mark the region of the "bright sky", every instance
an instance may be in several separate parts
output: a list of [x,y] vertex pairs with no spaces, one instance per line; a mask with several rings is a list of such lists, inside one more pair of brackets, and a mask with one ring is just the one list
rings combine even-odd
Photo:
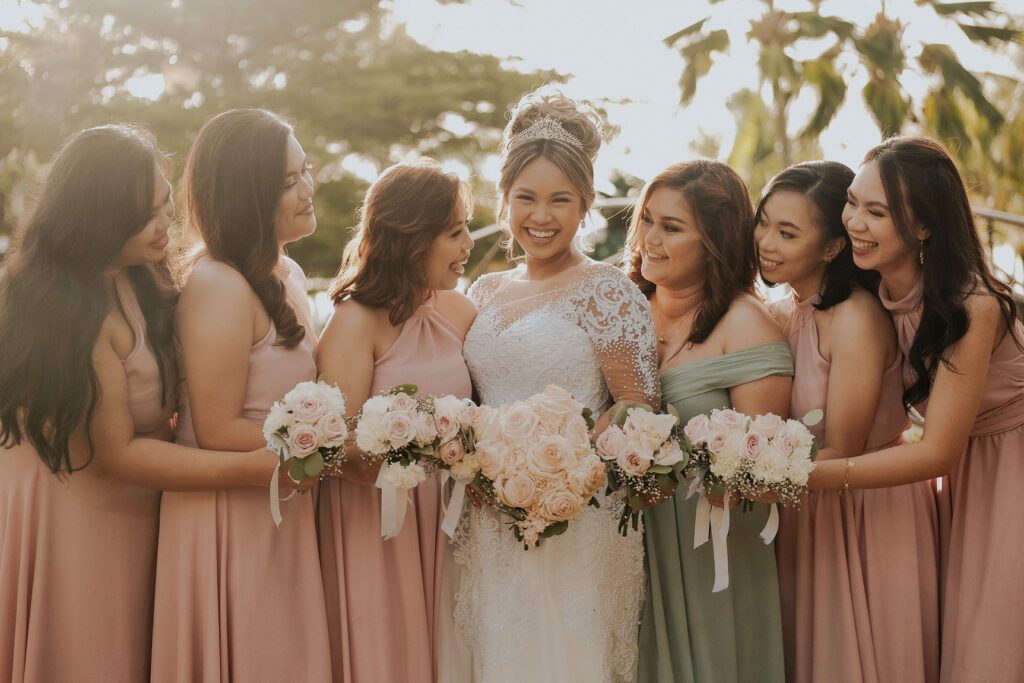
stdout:
[[[690,146],[702,131],[721,141],[721,157],[730,152],[737,123],[726,107],[727,98],[742,87],[758,88],[756,47],[745,39],[750,19],[761,13],[763,4],[749,0],[727,0],[711,7],[706,1],[620,0],[479,0],[443,5],[421,0],[391,0],[394,18],[406,24],[412,37],[436,49],[490,53],[506,59],[514,69],[553,69],[573,76],[563,90],[573,96],[601,101],[613,123],[621,127],[621,134],[606,147],[598,159],[597,178],[608,178],[615,168],[645,179],[671,164],[694,156]],[[969,41],[956,27],[911,0],[887,0],[887,13],[908,23],[904,39],[914,63],[918,41],[949,43],[956,51],[971,70],[1013,73],[1010,61],[993,57]],[[682,56],[662,43],[663,38],[709,15],[706,30],[724,28],[730,32],[731,47],[699,84],[696,98],[686,109],[680,109],[678,79],[683,67]],[[819,140],[826,157],[856,166],[866,149],[879,141],[879,132],[859,95],[867,78],[862,72],[848,79],[847,103]],[[821,14],[837,14],[862,26],[870,23],[881,6],[878,0],[856,3],[839,0],[823,1]],[[804,124],[817,102],[811,91],[792,104],[790,122],[794,132]],[[908,74],[903,86],[919,101],[928,84],[921,75]],[[812,58],[831,45],[830,40],[808,41],[796,58]],[[775,0],[779,9],[808,10],[811,4],[800,0]],[[1014,0],[1005,7],[1019,6],[1024,11],[1024,0]],[[847,73],[854,73],[855,63],[850,59]]]

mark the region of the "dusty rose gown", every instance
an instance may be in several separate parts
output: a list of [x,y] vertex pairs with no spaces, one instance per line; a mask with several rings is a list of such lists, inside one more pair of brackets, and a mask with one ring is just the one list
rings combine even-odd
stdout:
[[[869,490],[852,490],[843,498],[833,491],[813,491],[799,510],[784,508],[776,548],[779,572],[787,682],[832,681],[836,682],[937,681],[939,668],[938,563],[938,521],[934,496],[929,481],[904,486]],[[821,356],[812,306],[820,300],[819,296],[803,302],[783,302],[780,307],[795,366],[791,413],[799,417],[816,408],[826,410],[830,363]],[[867,452],[896,444],[908,423],[902,403],[901,365],[898,358],[885,372],[879,402],[865,448]],[[810,429],[819,444],[827,443],[824,420]]]
[[[208,492],[165,493],[160,508],[160,533],[153,642],[153,681],[325,681],[331,677],[322,584],[318,561],[312,496],[298,495],[282,503],[283,524],[276,529],[270,515],[267,488],[240,488]],[[277,335],[272,323],[265,337],[251,347],[243,416],[261,424],[272,404],[300,382],[315,379],[315,337],[311,327],[304,277],[297,264],[285,258],[277,271],[285,281],[288,296],[307,332],[301,343],[292,349],[274,345]],[[188,446],[197,444],[185,389],[177,439]]]
[[[980,408],[961,459],[944,483],[943,496],[948,496],[949,508],[942,519],[945,550],[943,572],[941,681],[951,683],[1024,680],[1024,495],[1021,490],[1024,483],[1024,355],[1008,332],[992,354]],[[879,295],[895,321],[901,351],[907,355],[922,315],[923,281],[919,281],[904,299],[893,301],[883,283]],[[907,386],[914,378],[909,364],[904,363],[903,380]],[[1017,338],[1024,341],[1024,324],[1016,323]],[[926,417],[927,403],[915,407]]]
[[[28,444],[0,451],[0,681],[72,681],[145,681],[149,675],[153,588],[160,495],[158,491],[114,483],[98,478],[88,466],[62,481],[48,471]],[[154,354],[146,339],[144,318],[128,281],[121,275],[114,280],[122,310],[135,336],[134,348],[123,362],[127,379],[129,407],[137,437],[167,437],[172,404],[162,405],[159,371]]]
[[[440,482],[436,475],[413,490],[401,533],[385,542],[380,535],[380,490],[343,479],[328,479],[321,485],[318,514],[321,561],[325,588],[334,680],[349,683],[373,683],[377,681],[430,682],[436,678],[438,621],[451,615],[440,615],[441,583],[447,537],[440,529],[442,519]],[[407,320],[394,344],[375,364],[370,395],[380,393],[397,384],[418,384],[420,396],[451,394],[461,398],[471,396],[471,380],[462,355],[463,336],[438,312],[432,298]]]

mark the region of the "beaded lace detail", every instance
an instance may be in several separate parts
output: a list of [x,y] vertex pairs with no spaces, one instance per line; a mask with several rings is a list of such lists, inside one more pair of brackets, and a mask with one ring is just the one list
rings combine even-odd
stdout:
[[[638,620],[644,591],[642,529],[623,537],[616,531],[621,502],[602,498],[600,508],[586,508],[565,533],[525,552],[513,538],[501,517],[492,510],[469,508],[460,525],[454,554],[461,578],[455,597],[455,618],[461,635],[473,654],[475,681],[549,680],[561,661],[572,662],[571,674],[578,680],[630,681],[636,677]],[[513,300],[506,286],[517,271],[482,277],[469,292],[480,312],[466,338],[464,354],[482,403],[498,405],[525,398],[552,384],[560,385],[599,415],[615,400],[628,399],[659,404],[654,329],[647,300],[622,272],[608,264],[588,262],[567,271],[550,291]]]

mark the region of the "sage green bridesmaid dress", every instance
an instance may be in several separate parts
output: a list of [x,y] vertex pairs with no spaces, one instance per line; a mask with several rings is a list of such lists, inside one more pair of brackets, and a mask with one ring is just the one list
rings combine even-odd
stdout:
[[[756,503],[752,512],[731,511],[728,540],[729,588],[713,594],[714,572],[711,542],[693,549],[694,522],[698,494],[686,500],[685,482],[673,498],[644,513],[648,589],[640,630],[640,681],[662,683],[784,681],[782,626],[774,545],[765,545],[758,536],[768,518],[769,506]],[[773,342],[671,368],[661,375],[662,401],[675,406],[684,423],[695,415],[730,406],[729,388],[774,375],[793,376],[793,362],[786,342]]]

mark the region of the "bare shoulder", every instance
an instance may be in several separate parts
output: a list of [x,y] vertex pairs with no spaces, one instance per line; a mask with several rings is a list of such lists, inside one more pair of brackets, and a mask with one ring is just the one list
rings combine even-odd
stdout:
[[472,324],[477,312],[474,303],[466,295],[454,290],[436,291],[439,312],[464,335]]
[[846,300],[836,305],[833,317],[833,326],[834,336],[841,338],[848,336],[855,338],[866,333],[873,335],[880,334],[896,334],[890,317],[879,300],[868,292],[855,288]]
[[766,305],[750,294],[742,294],[734,299],[718,326],[724,336],[725,352],[733,352],[766,343],[785,341],[783,332]]
[[368,306],[349,298],[335,305],[333,314],[324,331],[324,336],[336,330],[347,335],[352,335],[357,332],[361,335],[375,335],[387,321],[387,311]]
[[233,267],[225,263],[204,257],[194,266],[182,291],[179,306],[190,306],[193,302],[213,300],[235,304],[241,301],[252,301],[256,296],[245,277]]
[[774,301],[767,304],[768,309],[772,317],[780,326],[784,326],[787,322],[792,314],[794,304],[792,296],[788,296],[782,299]]

